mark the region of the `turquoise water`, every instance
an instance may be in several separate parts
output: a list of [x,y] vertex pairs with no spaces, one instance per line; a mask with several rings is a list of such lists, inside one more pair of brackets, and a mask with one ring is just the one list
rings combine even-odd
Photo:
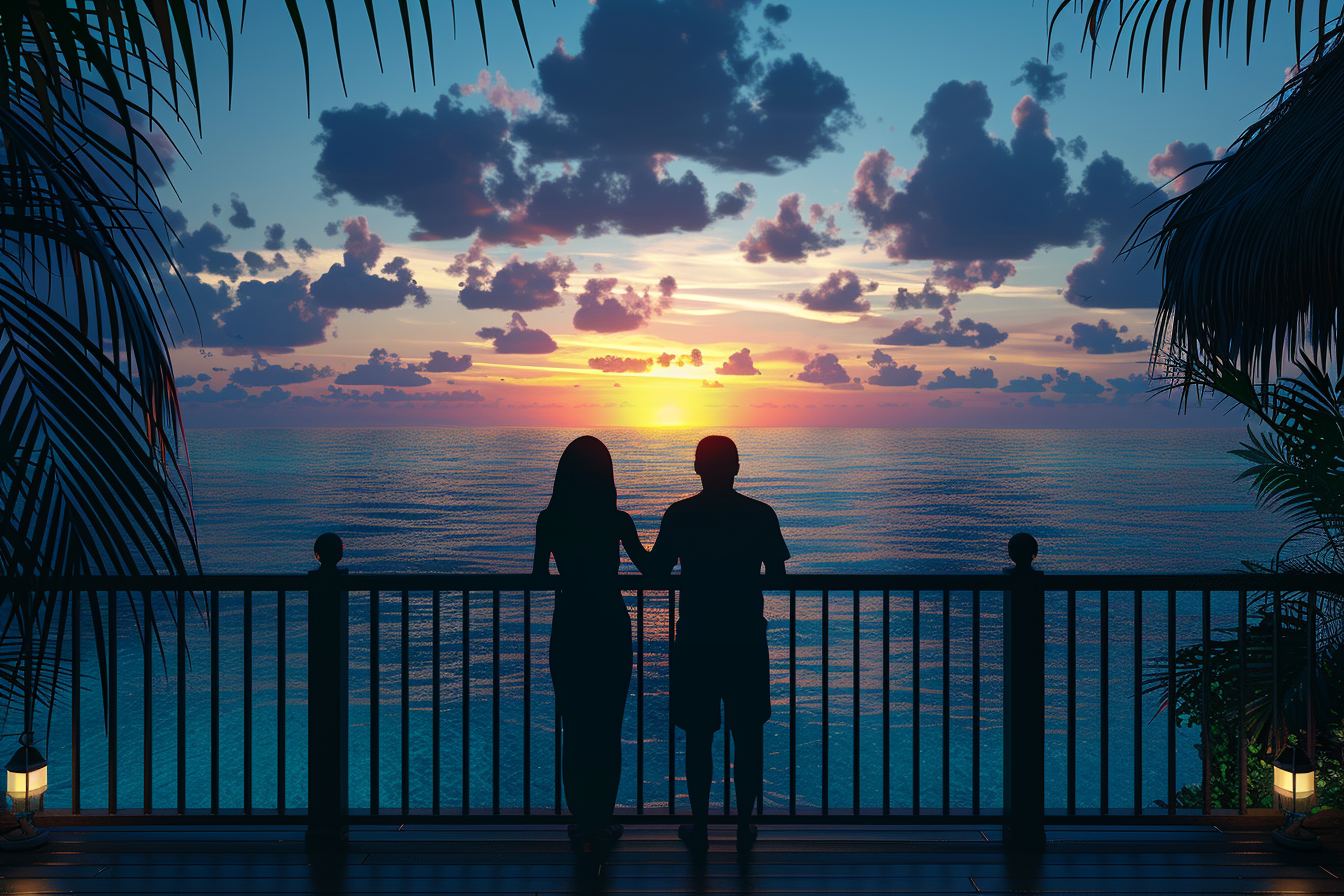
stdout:
[[[738,488],[775,506],[793,555],[792,572],[997,572],[1008,535],[1023,528],[1038,536],[1041,568],[1058,572],[1221,571],[1273,552],[1282,526],[1237,483],[1236,431],[1036,431],[732,430],[744,457]],[[293,572],[310,568],[312,538],[328,528],[346,538],[346,565],[354,572],[520,572],[529,569],[535,513],[547,500],[557,455],[577,432],[541,430],[260,430],[196,432],[191,444],[197,518],[206,572]],[[256,594],[251,690],[243,689],[242,595],[221,596],[220,804],[243,806],[243,706],[253,712],[253,806],[276,806],[279,715],[276,594]],[[821,769],[820,594],[799,594],[796,791],[800,807],[819,807],[825,785],[833,810],[852,805],[854,597],[830,596],[830,769]],[[599,431],[615,456],[621,501],[650,543],[663,506],[697,488],[689,465],[698,431]],[[644,803],[660,809],[667,800],[666,596],[647,598],[644,732],[640,739],[633,688],[627,709],[621,804],[634,805],[637,743],[645,747]],[[882,595],[860,595],[858,736],[861,805],[882,805]],[[924,595],[920,607],[920,805],[942,808],[943,595]],[[1133,806],[1133,606],[1115,595],[1110,605],[1110,806]],[[913,803],[913,594],[891,596],[890,693],[892,806]],[[139,623],[121,597],[119,611],[118,804],[143,805],[143,665]],[[950,803],[971,806],[971,594],[952,593],[948,607]],[[398,593],[379,600],[379,804],[392,809],[401,803],[401,601]],[[491,595],[475,595],[470,609],[470,805],[488,808],[493,796]],[[432,799],[430,594],[412,594],[408,610],[411,804],[427,808]],[[1078,801],[1084,807],[1099,803],[1099,595],[1078,595]],[[522,596],[505,594],[501,604],[501,804],[522,805]],[[462,805],[462,597],[453,593],[441,602],[441,805]],[[285,805],[306,805],[306,643],[302,594],[285,606]],[[985,592],[981,608],[981,806],[998,806],[1001,789],[1001,596]],[[188,805],[208,806],[210,749],[209,634],[199,617],[188,610]],[[532,636],[532,804],[536,812],[553,808],[553,712],[546,662],[550,595],[535,596]],[[767,807],[786,807],[789,788],[787,594],[767,597],[776,708],[767,730]],[[351,786],[354,806],[370,800],[369,597],[355,592],[352,601]],[[176,804],[176,665],[170,641],[165,657],[152,653],[152,800],[157,807]],[[1047,604],[1049,786],[1063,794],[1065,644],[1063,594]],[[107,750],[97,678],[86,678],[81,716],[81,802],[86,807],[106,805]],[[1144,765],[1140,804],[1166,798],[1166,715],[1146,697],[1139,732]],[[52,807],[71,802],[69,711],[59,710],[51,729]],[[1166,651],[1165,596],[1149,595],[1141,639],[1149,659]],[[1178,731],[1178,786],[1198,780],[1197,731]],[[1198,597],[1182,594],[1177,619],[1179,640],[1198,637]],[[1235,617],[1229,597],[1215,597],[1215,627]],[[95,659],[86,621],[83,642],[86,672]],[[673,777],[685,809],[679,760]]]

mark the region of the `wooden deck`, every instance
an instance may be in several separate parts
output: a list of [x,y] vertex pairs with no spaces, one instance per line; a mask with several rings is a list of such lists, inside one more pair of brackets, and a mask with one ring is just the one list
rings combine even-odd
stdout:
[[1263,830],[1158,825],[1051,828],[1046,852],[1034,861],[1004,851],[996,828],[935,826],[764,828],[754,852],[739,859],[728,827],[713,831],[709,856],[696,862],[667,826],[633,826],[600,868],[584,868],[570,853],[562,831],[554,826],[355,828],[346,854],[319,860],[306,854],[300,828],[119,825],[53,829],[50,844],[31,854],[0,854],[0,894],[106,894],[431,893],[480,894],[629,893],[974,893],[1237,894],[1344,894],[1344,835],[1329,833],[1322,852],[1293,854],[1274,847]]

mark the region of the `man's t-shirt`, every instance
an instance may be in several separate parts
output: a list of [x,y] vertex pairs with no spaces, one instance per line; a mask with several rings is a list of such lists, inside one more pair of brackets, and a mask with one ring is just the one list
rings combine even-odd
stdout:
[[762,590],[749,579],[760,576],[763,563],[782,563],[790,557],[774,510],[768,505],[731,490],[701,492],[671,505],[664,514],[653,553],[668,568],[680,560],[684,587],[681,595],[677,637],[679,643],[724,645],[748,643],[765,631]]

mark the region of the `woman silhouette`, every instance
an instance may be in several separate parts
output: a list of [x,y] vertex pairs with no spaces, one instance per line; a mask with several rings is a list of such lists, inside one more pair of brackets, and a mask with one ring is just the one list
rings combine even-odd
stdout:
[[612,820],[621,771],[621,730],[633,659],[630,617],[616,580],[621,542],[639,543],[630,515],[618,510],[612,458],[604,443],[590,435],[571,441],[560,458],[550,502],[538,517],[533,574],[547,575],[552,554],[565,587],[557,590],[549,653],[550,669],[562,726],[562,780],[567,804],[576,822],[568,827],[575,850],[586,853],[619,839],[624,828]]

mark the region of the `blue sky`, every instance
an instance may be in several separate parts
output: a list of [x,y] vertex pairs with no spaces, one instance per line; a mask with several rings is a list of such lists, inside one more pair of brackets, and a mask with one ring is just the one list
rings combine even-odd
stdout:
[[[1066,13],[1047,47],[1045,2],[849,3],[747,4],[707,15],[695,4],[523,3],[536,69],[529,65],[509,4],[488,4],[489,67],[467,3],[454,42],[448,9],[435,7],[435,83],[431,84],[423,32],[415,32],[417,90],[413,92],[396,7],[379,7],[385,72],[379,73],[361,3],[340,7],[347,96],[341,92],[323,6],[306,7],[312,70],[312,117],[306,116],[298,45],[280,4],[251,4],[238,45],[232,109],[227,109],[222,51],[204,54],[199,152],[184,139],[164,201],[198,248],[208,221],[228,240],[213,247],[236,258],[231,278],[184,251],[207,293],[193,292],[207,328],[175,352],[191,425],[656,424],[1076,426],[1162,426],[1235,422],[1177,412],[1133,394],[1147,363],[1157,293],[1134,270],[1099,258],[1066,301],[1071,270],[1136,225],[1145,197],[1165,179],[1150,175],[1150,162],[1180,140],[1193,161],[1229,144],[1282,81],[1293,56],[1288,10],[1250,60],[1214,57],[1207,91],[1192,56],[1165,86],[1103,65],[1089,78],[1080,17]],[[723,72],[684,68],[657,56],[657,36],[682,21],[738,36],[726,63],[758,53],[756,73],[737,72],[738,131],[694,123]],[[516,165],[524,205],[450,209],[456,191],[440,175],[488,113],[506,130],[490,151]],[[631,202],[607,218],[571,188],[547,194],[537,184],[575,183],[604,164],[607,179],[657,167],[651,186],[702,184],[706,203],[657,213]],[[768,96],[768,84],[800,79],[832,91],[825,121],[812,121],[796,95]],[[495,276],[516,253],[518,277],[551,277],[555,290],[508,303]],[[495,224],[442,239],[413,239],[414,233],[473,221],[486,214]],[[314,315],[282,322],[300,271]],[[394,123],[432,120],[437,102],[455,109],[430,139]],[[507,192],[498,168],[477,170],[472,196]],[[1032,57],[1051,66],[1050,79],[1018,80]],[[565,86],[561,71],[596,77],[588,86]],[[793,193],[800,221],[776,217]],[[517,353],[519,329],[544,332]],[[656,20],[660,30],[641,44],[640,27]],[[872,203],[853,194],[861,171]],[[293,250],[297,237],[313,247],[305,259]],[[355,106],[387,106],[382,119]],[[468,88],[487,79],[492,97]]]

